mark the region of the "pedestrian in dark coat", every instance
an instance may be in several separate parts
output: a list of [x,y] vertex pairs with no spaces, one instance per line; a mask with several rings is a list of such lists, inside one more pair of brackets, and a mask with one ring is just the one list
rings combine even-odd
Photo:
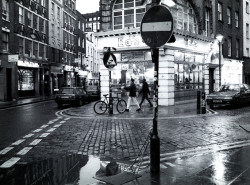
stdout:
[[146,79],[143,79],[143,84],[142,88],[139,93],[140,95],[142,92],[142,98],[140,104],[140,108],[142,104],[145,99],[149,102],[151,108],[152,106],[153,108],[153,105],[150,100],[149,101],[148,95],[150,95],[149,87],[147,81],[146,83]]
[[138,107],[136,111],[140,111],[141,110],[138,102],[136,98],[136,86],[134,82],[134,79],[131,79],[131,83],[129,87],[126,87],[123,89],[128,90],[129,90],[129,96],[128,100],[127,109],[124,111],[129,111],[130,106],[131,104],[131,100],[136,103],[137,107]]

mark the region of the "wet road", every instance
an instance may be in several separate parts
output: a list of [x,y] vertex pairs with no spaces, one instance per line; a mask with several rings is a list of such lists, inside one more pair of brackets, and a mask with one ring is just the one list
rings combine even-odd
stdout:
[[37,103],[14,107],[0,110],[0,148],[2,148],[22,137],[28,133],[32,130],[34,130],[38,128],[45,122],[47,122],[52,119],[56,118],[55,113],[57,110],[58,112],[57,106],[54,101],[47,101],[45,102]]
[[[0,184],[31,184],[54,184],[58,185],[69,184],[104,184],[102,183],[96,183],[96,179],[92,178],[101,167],[101,161],[108,161],[115,158],[121,167],[133,163],[133,160],[140,150],[145,140],[152,125],[152,120],[134,119],[132,120],[124,119],[77,118],[71,116],[67,114],[57,114],[68,109],[59,110],[53,105],[44,105],[47,110],[40,109],[45,115],[48,110],[56,112],[56,116],[51,114],[47,115],[43,118],[37,117],[41,121],[36,127],[34,124],[32,129],[27,129],[27,131],[17,139],[25,140],[21,144],[9,145],[10,151],[4,151],[0,149]],[[140,184],[144,185],[151,184],[191,184],[189,185],[212,184],[221,185],[228,184],[250,184],[249,174],[250,158],[249,160],[250,144],[250,133],[240,127],[239,124],[246,125],[250,125],[250,107],[242,107],[235,109],[225,108],[216,108],[217,114],[206,116],[179,118],[161,119],[159,122],[159,134],[161,141],[161,172],[158,176],[149,173],[149,149],[147,151],[139,172],[141,176],[136,182],[131,182],[128,184]],[[113,177],[99,179],[108,182],[115,182],[119,181]],[[81,110],[87,107],[78,107],[70,109],[76,113],[81,114]],[[25,138],[22,136],[31,132],[32,136]],[[137,162],[134,167],[138,166]]]

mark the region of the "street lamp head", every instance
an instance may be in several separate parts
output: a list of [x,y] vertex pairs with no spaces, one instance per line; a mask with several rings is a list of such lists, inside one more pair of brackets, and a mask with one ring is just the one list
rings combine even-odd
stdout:
[[223,39],[223,35],[219,34],[218,35],[217,33],[216,38],[220,43]]

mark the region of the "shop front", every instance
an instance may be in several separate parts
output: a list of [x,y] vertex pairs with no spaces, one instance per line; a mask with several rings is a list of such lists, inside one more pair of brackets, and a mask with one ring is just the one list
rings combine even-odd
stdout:
[[[159,49],[159,105],[166,105],[164,106],[173,105],[179,101],[194,99],[196,98],[198,89],[206,91],[208,86],[208,69],[206,66],[206,58],[211,48],[212,41],[203,36],[191,37],[176,32],[175,34],[176,42],[166,44]],[[113,47],[117,49],[113,53],[115,54],[117,61],[117,66],[112,69],[111,76],[111,85],[117,89],[120,89],[120,87],[129,85],[131,78],[134,78],[139,91],[142,85],[142,79],[145,78],[149,85],[151,92],[151,98],[153,98],[154,65],[152,62],[150,48],[143,43],[138,29],[127,30],[122,33],[114,31],[96,33],[98,40],[98,52],[101,60],[103,57],[103,47]],[[101,91],[102,95],[109,92],[109,70],[102,65],[100,67]],[[103,64],[102,60],[99,64]]]
[[69,65],[65,65],[64,68],[64,82],[63,86],[70,87],[74,87],[75,85],[75,78],[74,67]]
[[18,68],[17,72],[18,78],[18,94],[19,98],[26,97],[30,97],[34,96],[39,95],[39,72],[39,64],[37,63],[32,62],[22,61],[19,60],[17,64]]
[[55,94],[56,94],[63,85],[63,67],[55,66],[51,66],[51,88],[52,92],[50,93]]

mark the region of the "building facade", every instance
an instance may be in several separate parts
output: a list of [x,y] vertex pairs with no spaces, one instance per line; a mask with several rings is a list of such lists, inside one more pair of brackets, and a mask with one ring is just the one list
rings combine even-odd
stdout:
[[83,14],[84,17],[86,17],[86,24],[85,31],[88,32],[99,32],[100,30],[100,13],[98,10],[97,12],[91,13]]
[[[177,102],[196,98],[198,90],[209,92],[209,69],[215,65],[218,72],[218,61],[214,61],[208,60],[214,48],[218,50],[218,45],[214,44],[213,18],[212,5],[211,1],[185,0],[177,0],[175,6],[169,8],[172,14],[174,21],[174,35],[177,40],[173,43],[168,43],[159,48],[160,52],[159,63],[159,105],[173,105]],[[130,79],[134,78],[139,88],[143,78],[146,78],[152,91],[153,91],[154,71],[154,66],[151,60],[151,53],[150,48],[143,43],[140,33],[140,26],[142,18],[146,10],[146,1],[143,5],[139,0],[128,1],[120,0],[100,0],[100,9],[101,15],[100,19],[101,25],[101,31],[95,34],[98,39],[98,52],[101,60],[103,57],[103,47],[114,47],[117,51],[113,51],[117,59],[117,66],[112,70],[111,84],[116,87],[129,85]],[[109,71],[101,64],[100,74],[101,76],[101,88],[102,94],[106,94],[109,90]],[[218,83],[218,73],[212,79]],[[161,2],[164,6],[164,1]]]
[[243,4],[242,8],[243,20],[243,56],[244,64],[243,71],[244,79],[243,79],[245,83],[250,84],[250,48],[250,27],[250,10],[249,5],[250,7],[250,1],[248,0],[243,0],[242,4]]

